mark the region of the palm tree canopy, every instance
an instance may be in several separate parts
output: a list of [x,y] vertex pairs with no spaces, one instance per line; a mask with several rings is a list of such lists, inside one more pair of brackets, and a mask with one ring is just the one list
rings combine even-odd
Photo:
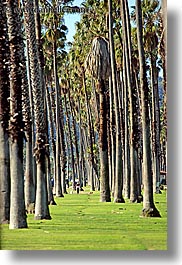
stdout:
[[99,81],[108,79],[110,75],[110,59],[109,54],[108,43],[106,39],[102,37],[95,37],[92,42],[92,45],[89,53],[86,59],[85,64],[85,68],[95,79]]

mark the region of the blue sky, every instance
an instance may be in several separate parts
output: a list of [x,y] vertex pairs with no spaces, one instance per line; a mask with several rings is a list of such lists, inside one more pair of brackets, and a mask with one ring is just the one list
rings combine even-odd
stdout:
[[[80,14],[65,14],[64,17],[65,20],[65,24],[68,28],[67,40],[69,41],[73,41],[73,37],[75,33],[75,22],[80,21]],[[83,1],[84,0],[76,0],[73,2],[73,6],[77,6],[79,7]]]
[[[68,28],[67,40],[72,42],[73,41],[73,37],[75,33],[75,22],[80,21],[80,14],[65,14],[64,18],[65,20],[65,24]],[[77,7],[81,6],[81,3],[85,1],[83,0],[76,0],[73,2],[73,6],[79,6]],[[135,5],[135,0],[130,0],[128,1],[129,5],[130,6]]]

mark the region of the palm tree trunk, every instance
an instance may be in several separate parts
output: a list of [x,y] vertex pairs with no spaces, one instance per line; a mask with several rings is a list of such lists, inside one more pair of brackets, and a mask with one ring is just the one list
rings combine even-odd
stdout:
[[[166,147],[165,154],[166,152],[165,156],[166,160],[165,159],[166,167],[166,173],[167,171],[167,0],[162,0],[162,18],[163,22],[164,38],[164,48],[163,65],[163,73],[164,79],[163,83],[164,97],[163,101],[164,107],[164,124],[165,134],[165,138],[166,144],[165,142]],[[167,179],[167,174],[166,177]]]
[[80,182],[80,174],[79,167],[80,169],[79,160],[79,154],[78,145],[77,134],[76,125],[74,109],[73,104],[74,106],[73,101],[73,99],[71,99],[71,95],[70,93],[71,87],[69,82],[68,96],[70,109],[72,122],[72,130],[73,140],[75,148],[75,160],[76,164],[75,162],[76,168],[77,178]]
[[[30,103],[30,99],[29,99],[31,96],[29,92],[29,87],[27,75],[26,61],[24,51],[25,49],[23,40],[22,38],[22,42],[20,44],[22,48],[21,49],[21,59],[23,63],[22,72],[22,97],[23,119],[25,126],[24,131],[25,129],[26,141],[25,146],[26,150],[25,167],[25,204],[27,212],[29,212],[29,206],[30,208],[32,213],[32,208],[34,208],[35,200],[35,185],[33,171],[33,156],[32,135],[32,121]],[[28,46],[27,48],[26,46],[27,50],[28,52]]]
[[10,170],[9,151],[9,136],[6,129],[1,125],[2,120],[0,123],[0,151],[1,149],[0,156],[0,202],[1,200],[0,209],[0,223],[9,223],[10,215]]
[[[36,163],[34,155],[33,157],[33,152],[35,145],[35,134],[34,111],[33,100],[32,89],[32,85],[30,69],[30,61],[29,54],[28,50],[29,44],[28,40],[26,40],[26,49],[27,65],[27,73],[28,83],[29,89],[28,87],[29,95],[30,110],[31,124],[31,130],[30,135],[31,133],[31,139],[30,139],[28,144],[27,145],[27,149],[28,147],[27,154],[28,152],[32,152],[32,170],[32,175],[34,187],[34,202],[35,200],[36,182],[37,177],[36,176]],[[26,164],[30,163],[31,165],[31,161],[29,160],[29,162],[27,160]],[[32,145],[32,151],[30,149],[30,146],[28,145]],[[26,201],[26,192],[25,193],[25,203]],[[27,181],[27,185],[29,185],[28,183]],[[32,194],[31,197],[33,198]],[[28,194],[29,194],[29,192],[27,193]],[[28,137],[27,135],[26,137]],[[25,185],[26,186],[26,182]],[[26,187],[25,188],[26,191]],[[32,190],[33,192],[33,189]]]
[[0,223],[8,223],[10,218],[10,173],[9,140],[8,130],[9,112],[9,104],[8,99],[10,95],[10,87],[8,73],[9,75],[8,67],[6,62],[10,59],[8,57],[9,51],[8,45],[7,22],[5,8],[5,0],[0,2],[0,15],[1,19],[0,28],[0,82],[0,151],[0,203]]
[[111,183],[112,197],[114,197],[115,183],[115,170],[116,154],[115,150],[116,146],[115,138],[115,133],[114,112],[113,95],[113,86],[112,81],[110,76],[109,80],[110,96],[110,127],[111,145],[111,171],[112,169],[111,175],[111,179],[112,177]]
[[85,95],[86,110],[88,126],[89,139],[90,147],[90,152],[91,168],[91,181],[90,179],[91,187],[91,191],[94,191],[95,190],[94,179],[94,161],[93,146],[92,133],[91,116],[91,111],[89,107],[88,96],[87,90],[86,87],[85,78],[85,74],[83,70],[83,84]]
[[160,214],[156,208],[154,204],[153,195],[153,186],[151,162],[151,156],[150,133],[150,128],[149,111],[148,107],[149,99],[149,92],[146,74],[146,68],[144,50],[143,46],[142,25],[142,17],[141,0],[136,0],[136,8],[137,30],[137,37],[139,54],[140,70],[140,85],[141,93],[142,115],[142,122],[143,144],[143,177],[144,189],[143,206],[142,215],[146,217],[160,217]]
[[151,79],[152,99],[152,152],[153,174],[153,192],[159,192],[159,186],[157,187],[159,183],[160,179],[160,157],[159,153],[160,149],[160,117],[159,102],[158,83],[158,70],[156,64],[156,58],[154,58],[153,54],[150,55],[151,65]]
[[107,111],[105,90],[105,85],[103,80],[99,83],[100,99],[100,121],[99,138],[100,146],[99,144],[100,150],[100,201],[103,202],[110,202],[111,200],[110,196],[109,179],[108,150],[107,130]]
[[51,219],[48,206],[47,190],[46,169],[46,146],[47,142],[46,131],[46,125],[44,109],[44,100],[43,89],[41,74],[41,70],[38,61],[38,50],[36,42],[35,23],[34,19],[33,6],[33,0],[24,0],[24,19],[26,35],[29,44],[29,48],[30,68],[33,92],[34,110],[35,117],[36,135],[35,157],[37,166],[37,181],[36,192],[35,215],[35,219]]
[[56,41],[54,41],[53,46],[53,50],[54,68],[54,79],[56,95],[56,177],[55,181],[56,189],[56,196],[59,197],[64,197],[63,193],[62,192],[61,172],[60,156],[61,152],[60,137],[60,107],[59,88],[58,84],[57,67],[57,52]]
[[22,129],[23,131],[22,106],[22,92],[21,85],[22,87],[21,50],[22,36],[21,27],[20,16],[17,2],[10,0],[6,2],[6,8],[8,31],[9,38],[10,56],[10,95],[11,99],[10,108],[10,122],[9,127],[10,139],[10,161],[11,167],[10,171],[11,185],[10,208],[10,223],[9,228],[12,229],[23,228],[27,228],[26,214],[25,210],[24,189],[23,159],[23,136]]
[[124,131],[125,135],[125,140],[124,145],[125,143],[124,150],[125,154],[124,155],[124,193],[125,198],[129,199],[130,197],[130,148],[128,148],[129,144],[129,132],[128,109],[128,90],[127,83],[126,78],[127,80],[125,65],[126,67],[125,56],[124,54],[123,56],[123,77],[124,95],[124,113],[125,127]]
[[130,127],[129,126],[130,134],[130,177],[131,181],[130,190],[130,201],[133,202],[139,202],[138,198],[137,179],[137,175],[135,155],[136,149],[136,118],[134,118],[136,113],[135,109],[136,103],[135,97],[132,95],[135,94],[134,88],[135,89],[133,78],[133,69],[131,59],[132,46],[131,45],[131,30],[129,14],[128,8],[128,4],[126,0],[121,0],[121,10],[123,25],[124,44],[126,60],[125,61],[126,63],[127,81],[129,96],[129,100],[130,104],[129,105]]
[[76,175],[75,172],[75,164],[74,153],[73,146],[72,135],[71,131],[70,118],[70,113],[68,113],[68,106],[66,96],[66,94],[64,94],[65,111],[67,124],[68,128],[68,139],[70,140],[68,140],[70,148],[71,154],[71,160],[72,176],[72,187],[74,191],[76,189],[75,184]]
[[115,55],[114,48],[113,31],[112,10],[112,0],[108,0],[109,18],[109,38],[110,48],[111,68],[111,72],[113,87],[114,99],[115,111],[116,131],[116,159],[115,180],[114,201],[114,202],[121,203],[125,202],[122,196],[123,178],[123,171],[122,166],[123,168],[122,162],[123,164],[122,157],[122,151],[121,132],[120,115],[119,110],[118,91],[116,77],[116,72]]

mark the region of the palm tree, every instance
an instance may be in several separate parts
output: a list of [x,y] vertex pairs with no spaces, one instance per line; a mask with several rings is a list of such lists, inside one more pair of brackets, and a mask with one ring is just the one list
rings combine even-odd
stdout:
[[87,88],[86,87],[85,72],[83,68],[82,72],[83,70],[83,84],[85,95],[86,111],[87,115],[88,129],[89,136],[90,148],[90,154],[91,158],[90,156],[91,164],[91,191],[93,191],[95,190],[94,179],[94,162],[93,145],[93,136],[91,122],[91,112],[89,104]]
[[100,100],[99,131],[99,137],[100,159],[100,200],[103,202],[107,202],[111,201],[110,195],[109,178],[108,155],[108,151],[107,128],[107,110],[106,101],[107,81],[109,77],[110,73],[110,63],[109,58],[108,43],[104,38],[100,37],[95,37],[92,42],[92,46],[89,53],[85,63],[86,68],[97,81],[97,89],[99,93]]
[[9,58],[8,53],[9,55],[8,41],[7,26],[7,22],[5,8],[5,0],[0,2],[0,15],[2,23],[0,23],[0,81],[0,151],[1,149],[0,156],[0,202],[1,200],[0,207],[0,223],[5,223],[9,222],[10,214],[10,173],[9,150],[9,137],[8,132],[9,110],[9,104],[8,99],[10,95],[10,90],[8,66],[7,62],[8,62]]
[[131,183],[130,188],[130,201],[133,202],[141,202],[138,198],[138,188],[137,190],[138,183],[137,174],[136,159],[135,159],[137,152],[137,118],[136,105],[137,107],[136,96],[136,91],[134,82],[133,77],[132,54],[131,33],[130,19],[129,17],[128,2],[125,0],[121,0],[121,13],[123,25],[123,39],[125,52],[124,54],[125,58],[124,63],[125,61],[126,75],[126,83],[128,87],[129,99],[129,110],[130,124],[129,128],[130,140],[130,179]]
[[[164,47],[162,53],[163,69],[164,83],[163,81],[164,90],[164,94],[163,105],[164,111],[163,117],[164,115],[164,121],[163,121],[165,133],[166,156],[167,158],[167,0],[162,0],[162,20],[163,34],[162,39]],[[166,162],[167,164],[167,160],[166,158]]]
[[140,87],[141,93],[142,115],[142,122],[143,144],[143,179],[144,189],[143,206],[142,215],[145,217],[160,217],[160,213],[156,208],[154,203],[153,194],[153,187],[152,172],[151,161],[152,163],[151,157],[150,134],[150,130],[149,107],[149,92],[146,73],[146,67],[144,51],[143,43],[142,24],[142,17],[141,0],[136,0],[136,11],[137,31],[138,49],[139,53],[140,71]]
[[[56,118],[55,122],[56,126],[56,145],[55,160],[56,158],[55,165],[55,190],[56,196],[64,197],[63,192],[66,193],[65,184],[66,173],[65,169],[66,165],[65,144],[64,127],[62,113],[63,113],[62,106],[62,98],[60,95],[61,90],[59,86],[58,73],[58,68],[60,63],[62,63],[62,59],[61,56],[58,56],[59,54],[58,48],[64,48],[65,42],[65,35],[68,28],[62,23],[64,22],[63,18],[63,14],[56,11],[59,6],[59,1],[53,1],[50,3],[43,3],[49,5],[50,12],[43,17],[42,17],[45,33],[44,40],[48,47],[51,51],[51,55],[53,60],[53,70],[54,82],[55,89],[56,95]],[[66,52],[61,54],[63,58],[66,53]],[[45,58],[46,64],[49,59]],[[47,53],[46,48],[44,50],[45,54]]]
[[[63,193],[62,192],[61,173],[60,156],[61,151],[60,147],[60,132],[62,135],[62,137],[64,137],[63,133],[61,133],[61,129],[63,129],[60,123],[60,96],[59,98],[60,91],[58,81],[57,62],[57,52],[56,37],[53,42],[53,52],[54,64],[53,62],[54,68],[54,78],[56,94],[56,177],[55,181],[56,189],[56,196],[60,197],[64,197]],[[57,29],[56,27],[55,31]],[[55,33],[56,35],[56,32]]]
[[44,110],[44,98],[42,89],[41,76],[41,70],[38,63],[38,50],[36,42],[35,23],[34,19],[33,6],[33,0],[24,0],[24,21],[25,25],[26,37],[28,39],[29,47],[28,47],[30,62],[30,70],[32,82],[33,95],[34,107],[35,118],[36,132],[36,138],[35,155],[37,167],[37,181],[36,192],[35,215],[35,219],[49,219],[51,218],[49,213],[47,193],[46,167],[46,144],[47,146],[46,128]]
[[32,208],[35,202],[35,181],[33,171],[33,164],[34,160],[33,155],[33,141],[32,133],[33,135],[32,128],[32,120],[30,102],[30,97],[31,97],[30,93],[29,84],[31,88],[31,84],[28,83],[27,72],[26,61],[24,51],[25,53],[25,49],[23,39],[22,40],[20,44],[22,46],[21,50],[22,70],[22,106],[23,118],[25,135],[26,139],[25,144],[26,153],[25,160],[25,204],[27,212],[29,212],[29,207],[31,212],[32,212]]
[[24,185],[23,162],[23,131],[22,106],[22,74],[21,47],[22,40],[21,23],[20,16],[18,8],[18,4],[16,1],[8,0],[6,3],[6,9],[8,30],[10,53],[10,121],[9,125],[10,141],[10,162],[11,166],[10,170],[11,184],[11,191],[10,214],[10,229],[25,228],[27,227],[24,196]]
[[121,132],[121,128],[119,108],[118,89],[117,85],[116,72],[115,52],[114,48],[113,31],[112,7],[112,0],[108,0],[109,18],[109,35],[110,47],[111,73],[113,89],[114,101],[115,114],[116,130],[116,168],[115,173],[114,194],[114,202],[124,203],[124,200],[122,196],[123,180],[123,174],[122,176],[123,171],[122,166],[123,161],[122,160],[122,151]]
[[[72,176],[72,186],[73,190],[77,189],[75,187],[76,174],[75,161],[74,153],[73,140],[73,134],[71,128],[71,123],[72,113],[70,111],[69,105],[67,99],[67,88],[65,88],[63,89],[64,97],[65,112],[67,127],[68,129],[67,144],[70,148],[71,157],[70,161],[71,159]],[[67,151],[68,153],[68,149],[67,147]]]

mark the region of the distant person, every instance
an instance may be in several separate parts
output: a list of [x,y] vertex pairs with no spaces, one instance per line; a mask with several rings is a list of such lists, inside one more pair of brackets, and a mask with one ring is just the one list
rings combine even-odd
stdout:
[[80,188],[80,184],[81,183],[77,182],[76,187],[77,194],[79,194]]

